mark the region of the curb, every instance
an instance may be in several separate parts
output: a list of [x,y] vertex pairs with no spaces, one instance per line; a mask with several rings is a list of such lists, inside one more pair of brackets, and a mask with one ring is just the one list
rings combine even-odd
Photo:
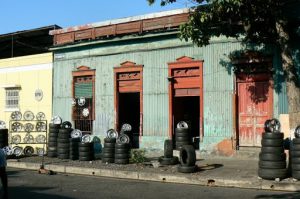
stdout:
[[[259,179],[250,181],[249,179],[241,180],[228,179],[218,178],[210,178],[203,176],[193,176],[182,174],[176,174],[178,175],[171,174],[155,173],[131,171],[117,170],[102,169],[81,167],[68,166],[62,165],[56,165],[53,164],[49,165],[45,165],[45,169],[51,170],[55,172],[69,174],[83,175],[92,176],[103,177],[118,178],[136,180],[150,181],[172,183],[185,184],[206,186],[227,187],[254,189],[270,190],[277,191],[289,191],[294,192],[300,190],[300,184],[298,184],[282,181],[280,182],[263,180]],[[32,170],[36,170],[40,169],[40,164],[36,163],[12,162],[7,162],[8,167],[24,169]]]

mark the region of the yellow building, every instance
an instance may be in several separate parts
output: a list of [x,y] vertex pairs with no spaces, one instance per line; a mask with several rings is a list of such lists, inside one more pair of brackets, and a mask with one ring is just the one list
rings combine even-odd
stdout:
[[9,145],[13,148],[17,147],[23,150],[25,147],[33,149],[35,154],[41,152],[37,149],[46,148],[47,134],[47,128],[52,116],[52,76],[53,58],[52,53],[47,50],[52,44],[52,36],[49,35],[49,31],[59,27],[55,25],[24,31],[0,35],[0,47],[0,120],[4,121],[9,131]]

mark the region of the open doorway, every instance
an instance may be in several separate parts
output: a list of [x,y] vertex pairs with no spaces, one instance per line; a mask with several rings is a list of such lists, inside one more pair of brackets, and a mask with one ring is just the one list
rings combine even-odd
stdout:
[[130,124],[132,127],[132,131],[130,131],[127,135],[130,137],[132,148],[139,148],[139,138],[140,118],[140,94],[139,92],[136,92],[132,93],[119,93],[119,126],[120,130],[122,126],[125,122],[126,123]]
[[200,97],[198,96],[185,96],[183,97],[174,97],[173,106],[174,119],[174,123],[175,127],[179,121],[186,121],[188,124],[190,129],[189,133],[191,138],[194,142],[196,148],[199,149],[199,144],[198,146],[199,141],[200,131]]

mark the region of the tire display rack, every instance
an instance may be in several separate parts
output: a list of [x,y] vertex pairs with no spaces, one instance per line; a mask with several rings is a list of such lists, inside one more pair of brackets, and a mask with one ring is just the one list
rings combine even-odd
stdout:
[[36,154],[37,155],[46,155],[47,139],[47,120],[10,120],[9,123],[9,146],[13,149],[17,147],[19,151],[20,150],[22,149],[22,154],[18,154],[28,156]]

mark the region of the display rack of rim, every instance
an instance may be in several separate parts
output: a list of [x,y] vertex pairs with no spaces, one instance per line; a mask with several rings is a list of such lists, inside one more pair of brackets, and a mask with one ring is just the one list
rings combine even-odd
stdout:
[[46,121],[44,113],[40,112],[35,115],[30,111],[27,111],[22,115],[20,112],[16,111],[11,114],[11,119],[9,122],[9,146],[6,152],[11,154],[9,155],[22,156],[26,156],[37,155],[42,156],[46,154],[47,138],[47,119]]

